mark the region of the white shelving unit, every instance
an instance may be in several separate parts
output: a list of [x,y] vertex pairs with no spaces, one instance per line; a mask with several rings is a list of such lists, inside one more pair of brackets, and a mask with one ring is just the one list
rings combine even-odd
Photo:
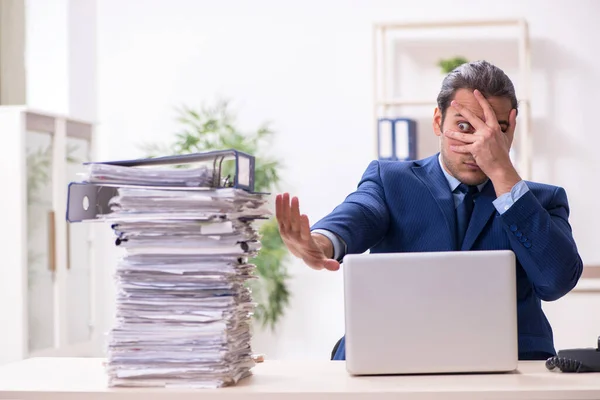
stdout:
[[0,320],[2,324],[2,339],[0,343],[0,364],[35,356],[76,356],[93,355],[97,340],[94,329],[95,273],[93,262],[92,229],[82,224],[68,226],[66,219],[67,186],[82,170],[82,163],[92,159],[94,124],[63,116],[34,111],[21,106],[2,106],[0,110],[0,129],[4,142],[0,150],[0,173],[3,186],[2,209],[5,213],[0,246],[3,259],[0,275]]
[[522,19],[506,20],[477,20],[436,22],[378,23],[373,26],[373,97],[374,101],[373,110],[374,122],[375,154],[377,154],[377,120],[382,117],[389,116],[389,112],[392,107],[419,106],[436,107],[436,99],[410,98],[395,98],[390,96],[389,89],[393,87],[389,69],[389,53],[387,44],[390,34],[395,31],[408,30],[417,31],[447,29],[480,29],[502,27],[510,27],[515,28],[517,35],[517,45],[515,49],[518,53],[519,76],[520,88],[518,92],[519,98],[519,118],[517,142],[517,152],[516,166],[522,178],[531,179],[531,91],[530,87],[531,65],[531,54],[527,21]]

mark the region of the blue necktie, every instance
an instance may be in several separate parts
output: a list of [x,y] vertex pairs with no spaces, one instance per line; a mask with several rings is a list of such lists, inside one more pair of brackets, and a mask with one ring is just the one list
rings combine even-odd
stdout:
[[465,194],[463,201],[459,205],[456,210],[457,222],[457,228],[458,248],[460,251],[466,233],[474,206],[474,197],[478,190],[477,186],[471,186],[461,183],[456,190]]

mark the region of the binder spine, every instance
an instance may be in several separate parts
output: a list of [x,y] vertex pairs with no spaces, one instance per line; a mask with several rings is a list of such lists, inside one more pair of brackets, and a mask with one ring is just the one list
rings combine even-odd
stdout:
[[415,160],[417,157],[416,121],[408,118],[380,118],[378,121],[378,160],[403,161]]

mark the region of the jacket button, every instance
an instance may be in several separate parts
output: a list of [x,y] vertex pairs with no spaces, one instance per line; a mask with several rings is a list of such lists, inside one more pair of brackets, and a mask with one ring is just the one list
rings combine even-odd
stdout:
[[509,228],[512,232],[516,232],[518,228],[517,227],[517,226],[513,224],[512,225],[511,224]]
[[528,239],[524,236],[521,236],[519,240],[520,240],[521,243],[523,243],[527,242]]
[[523,235],[522,232],[518,231],[514,233],[516,237],[520,238]]
[[532,244],[531,246],[531,242],[527,242],[523,243],[523,246],[526,248],[531,248]]

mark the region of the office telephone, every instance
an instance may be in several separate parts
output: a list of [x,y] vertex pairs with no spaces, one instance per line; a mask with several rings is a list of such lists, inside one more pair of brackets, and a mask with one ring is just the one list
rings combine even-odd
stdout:
[[547,369],[553,371],[559,370],[563,372],[600,372],[600,337],[598,337],[598,344],[596,349],[592,348],[568,349],[559,351],[557,356],[549,358],[546,362]]

